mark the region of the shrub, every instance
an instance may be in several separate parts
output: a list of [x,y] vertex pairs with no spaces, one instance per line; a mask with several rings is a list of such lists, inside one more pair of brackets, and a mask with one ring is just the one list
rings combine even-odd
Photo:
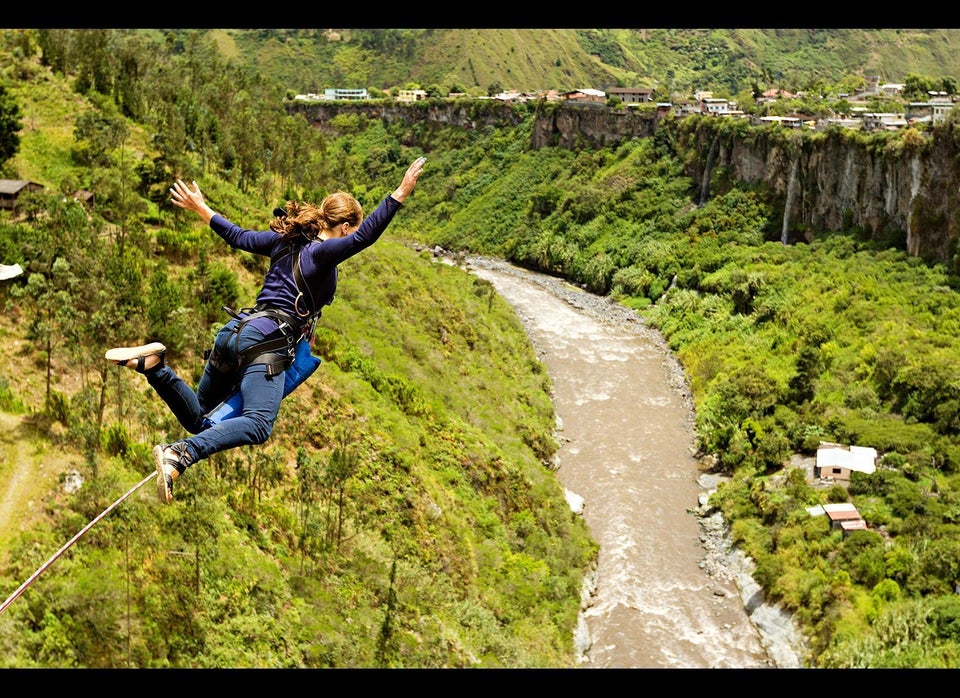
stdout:
[[129,436],[126,427],[120,424],[112,424],[103,431],[102,438],[103,448],[108,455],[120,455],[125,454],[129,446]]
[[933,604],[928,616],[932,628],[935,634],[942,639],[960,642],[960,597],[953,595],[938,598]]

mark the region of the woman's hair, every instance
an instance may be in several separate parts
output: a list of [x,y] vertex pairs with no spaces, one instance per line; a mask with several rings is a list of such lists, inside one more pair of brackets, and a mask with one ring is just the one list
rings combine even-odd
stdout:
[[286,240],[301,236],[311,240],[316,240],[322,230],[331,230],[343,223],[348,223],[351,227],[359,226],[364,217],[362,206],[353,196],[345,192],[337,191],[324,198],[319,207],[310,204],[288,201],[285,210],[274,210],[279,214],[270,222],[270,229],[279,234]]

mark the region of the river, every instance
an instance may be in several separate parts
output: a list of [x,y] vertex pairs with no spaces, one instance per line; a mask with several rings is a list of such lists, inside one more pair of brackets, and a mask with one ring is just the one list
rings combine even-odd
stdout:
[[577,637],[582,666],[602,668],[768,668],[799,665],[794,658],[771,656],[770,647],[745,607],[744,592],[735,573],[719,574],[716,565],[708,564],[710,554],[697,510],[713,480],[695,456],[693,409],[682,373],[659,334],[643,325],[635,312],[557,279],[484,258],[469,258],[467,268],[475,275],[492,283],[498,293],[514,307],[551,378],[560,442],[556,472],[573,505],[582,500],[582,515],[600,546],[596,572],[581,617]]

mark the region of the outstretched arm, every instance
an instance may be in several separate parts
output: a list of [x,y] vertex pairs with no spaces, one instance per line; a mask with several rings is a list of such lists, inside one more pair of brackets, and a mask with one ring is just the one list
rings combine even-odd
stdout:
[[423,169],[426,159],[425,157],[419,157],[409,166],[404,175],[402,182],[392,194],[392,198],[401,203],[412,192]]
[[170,190],[172,196],[171,201],[174,205],[187,210],[195,212],[208,225],[216,212],[207,205],[196,181],[193,181],[193,191],[182,180],[178,179],[173,185]]
[[357,230],[343,237],[329,237],[322,244],[314,247],[316,251],[316,264],[331,267],[340,263],[370,246],[381,236],[407,196],[412,192],[421,173],[426,159],[420,156],[407,169],[400,184],[391,195],[385,198],[370,215],[365,217]]

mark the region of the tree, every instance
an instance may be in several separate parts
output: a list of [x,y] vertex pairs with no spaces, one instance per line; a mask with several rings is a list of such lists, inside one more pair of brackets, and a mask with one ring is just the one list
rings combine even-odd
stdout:
[[139,121],[144,115],[146,106],[143,91],[143,78],[153,55],[143,36],[134,33],[121,43],[116,52],[117,72],[113,88],[113,97],[121,112],[125,116]]
[[30,235],[20,241],[22,258],[26,260],[27,284],[10,288],[11,297],[23,300],[21,307],[27,318],[27,338],[33,341],[35,348],[46,353],[44,357],[47,367],[47,383],[46,406],[50,403],[51,392],[50,388],[51,368],[49,358],[50,350],[62,340],[62,331],[69,323],[75,307],[68,291],[75,278],[75,268],[67,259],[68,250],[65,241],[79,235],[79,228],[85,221],[85,215],[78,213],[82,207],[71,199],[67,202],[58,197],[35,193],[36,200],[30,204],[43,212],[43,216],[37,215],[38,225],[32,227]]
[[809,343],[804,345],[799,349],[796,365],[796,372],[789,380],[787,397],[791,404],[798,406],[812,399],[816,394],[815,385],[824,368],[819,346]]
[[114,165],[113,151],[120,147],[128,134],[129,128],[123,118],[118,115],[99,111],[87,111],[77,117],[74,133],[74,137],[78,144],[74,154],[80,164],[97,167]]
[[13,95],[8,92],[5,86],[0,85],[0,166],[13,157],[18,151],[20,144],[19,132],[22,127],[22,112]]
[[108,96],[112,89],[115,69],[114,65],[117,49],[113,30],[97,28],[95,29],[82,29],[71,33],[73,52],[75,74],[75,89],[81,94],[88,95],[92,90]]
[[[336,435],[336,445],[324,472],[324,482],[329,490],[327,530],[327,543],[338,549],[343,539],[343,531],[346,514],[346,483],[355,473],[359,467],[360,459],[355,449],[351,447],[345,433],[339,429]],[[336,511],[332,512],[332,506],[336,506]]]
[[849,116],[852,112],[852,105],[847,99],[839,99],[833,103],[832,108],[835,113],[842,116]]
[[258,184],[264,175],[264,114],[258,107],[255,96],[246,90],[240,90],[235,94],[230,119],[225,128],[225,143],[231,148],[236,158],[230,163],[224,163],[224,174],[237,184],[241,191],[248,192]]
[[25,286],[12,289],[11,294],[14,298],[26,297],[33,312],[27,330],[26,338],[34,343],[35,348],[41,353],[46,372],[45,381],[45,402],[44,411],[48,413],[52,412],[52,381],[54,358],[54,349],[61,345],[68,327],[73,326],[78,319],[71,301],[71,292],[75,278],[73,269],[64,258],[59,257],[54,260],[49,276],[39,273],[30,273]]
[[935,89],[937,82],[934,78],[928,76],[915,73],[910,73],[905,77],[903,92],[903,98],[911,100],[927,100],[929,97],[929,92]]
[[302,446],[297,449],[296,465],[297,473],[297,504],[300,526],[297,546],[300,553],[300,573],[304,575],[304,563],[307,556],[312,561],[316,559],[316,554],[323,541],[316,517],[316,510],[321,499],[324,473],[319,459],[311,454]]

